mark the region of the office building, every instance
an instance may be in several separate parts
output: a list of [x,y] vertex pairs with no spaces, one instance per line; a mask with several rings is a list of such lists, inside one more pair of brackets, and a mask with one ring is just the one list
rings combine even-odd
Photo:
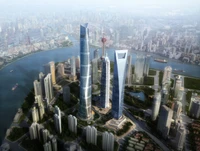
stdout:
[[77,118],[75,116],[69,115],[68,116],[68,129],[72,132],[76,134],[77,132]]
[[171,125],[172,118],[173,114],[173,111],[171,109],[164,105],[162,105],[160,111],[161,109],[160,114],[158,120],[157,129],[164,138],[167,138],[168,136]]
[[193,93],[192,95],[190,104],[189,109],[189,113],[192,117],[197,118],[199,118],[200,116],[200,96],[197,95],[197,93]]
[[182,83],[181,76],[177,76],[175,81],[174,92],[174,97],[177,98],[179,90],[182,86]]
[[42,132],[42,134],[43,142],[46,143],[50,134],[48,130],[47,129],[43,129]]
[[65,103],[69,104],[70,102],[70,87],[67,85],[66,84],[63,88],[63,99]]
[[132,57],[130,54],[127,59],[127,71],[126,84],[131,85],[132,83],[132,76],[133,78],[132,73]]
[[38,134],[36,125],[38,124],[35,122],[33,123],[32,124],[29,128],[30,139],[32,140],[37,139],[38,139]]
[[52,151],[58,151],[57,144],[57,140],[54,136],[51,140]]
[[114,135],[113,134],[106,131],[106,133],[105,131],[102,135],[102,150],[105,151],[114,151]]
[[122,116],[123,112],[124,93],[124,88],[126,76],[127,68],[127,60],[128,50],[115,50],[114,63],[114,67],[113,84],[112,101],[112,115],[115,119],[119,119]]
[[80,69],[80,56],[77,56],[76,59],[76,69]]
[[87,126],[86,129],[86,142],[89,144],[97,145],[97,129],[93,126]]
[[41,83],[42,96],[43,98],[45,95],[44,84],[44,80],[45,76],[41,71],[39,74],[40,85]]
[[55,83],[56,85],[56,81],[55,70],[55,64],[52,60],[50,63],[49,61],[50,71],[52,78],[51,78],[53,86]]
[[144,70],[145,58],[146,57],[139,55],[137,55],[135,64],[134,75],[134,82],[137,83],[142,84],[143,82],[143,81],[144,75],[143,77],[144,73],[143,75]]
[[76,66],[75,57],[73,55],[70,59],[71,73],[72,76],[76,76]]
[[171,78],[172,68],[170,66],[166,66],[164,69],[163,79],[162,80],[162,84],[166,83],[170,83],[169,82]]
[[182,151],[184,147],[185,139],[186,135],[186,131],[184,127],[185,126],[180,126],[178,130],[177,131],[175,139],[175,144],[176,148],[178,151]]
[[154,99],[152,109],[152,116],[151,117],[154,122],[156,120],[159,113],[161,101],[161,95],[158,91],[154,96]]
[[162,104],[167,104],[169,97],[169,92],[167,87],[163,86],[161,92],[161,98]]
[[149,72],[150,60],[150,56],[148,55],[146,56],[145,56],[144,69],[144,73],[143,71],[144,76],[147,76]]
[[107,57],[103,57],[102,60],[102,65],[101,80],[101,84],[100,99],[100,105],[102,108],[106,108],[109,107],[110,90],[110,61],[108,57],[106,56]]
[[97,49],[95,50],[94,51],[94,59],[99,59],[99,50]]
[[182,102],[183,100],[184,91],[184,87],[180,87],[177,95],[177,101],[178,101]]
[[47,142],[43,145],[44,151],[52,151],[51,144],[51,142],[49,141]]
[[85,119],[86,120],[91,118],[92,117],[91,102],[91,70],[90,59],[89,40],[89,33],[88,24],[86,24],[80,26],[80,62],[81,66],[80,73],[80,98],[79,109],[78,114],[81,119]]
[[39,118],[38,109],[34,106],[31,111],[32,115],[32,118],[33,122],[38,122],[39,120]]
[[46,75],[50,73],[51,73],[50,67],[49,63],[47,64],[46,64],[42,67],[44,67],[44,74]]
[[41,95],[42,97],[42,94],[41,83],[37,80],[36,79],[33,83],[34,87],[34,91],[35,95]]
[[58,74],[58,76],[62,76],[61,77],[65,75],[64,64],[63,63],[59,63],[57,66]]
[[60,134],[62,133],[62,129],[61,116],[60,110],[58,106],[55,106],[54,122],[55,126],[57,132]]
[[93,59],[91,63],[92,63],[92,84],[94,84],[98,83],[99,78],[98,73],[98,59]]
[[44,79],[45,93],[46,98],[48,103],[46,104],[49,104],[50,100],[54,99],[53,98],[53,89],[52,82],[51,78],[52,78],[51,74],[47,74],[47,75]]
[[175,121],[175,122],[179,119],[182,109],[182,103],[180,101],[176,101],[174,104],[173,111],[173,118]]

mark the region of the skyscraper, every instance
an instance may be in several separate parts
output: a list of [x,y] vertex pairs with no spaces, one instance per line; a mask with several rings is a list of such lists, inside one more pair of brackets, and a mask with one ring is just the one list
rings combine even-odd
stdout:
[[134,77],[134,82],[142,84],[143,82],[143,77],[144,79],[143,73],[144,71],[145,57],[140,55],[137,55],[135,64]]
[[97,129],[93,126],[87,126],[86,129],[86,140],[89,145],[90,143],[96,145],[97,145]]
[[30,139],[33,140],[38,138],[37,128],[36,127],[37,123],[33,122],[35,123],[32,123],[32,124],[29,128]]
[[127,67],[128,65],[127,70],[126,84],[131,85],[132,83],[132,57],[133,56],[129,55],[127,61],[128,59],[127,64],[128,62]]
[[199,96],[195,93],[192,94],[190,105],[189,108],[189,113],[192,117],[199,118],[200,116],[200,96]]
[[47,74],[47,75],[44,79],[45,90],[45,94],[48,104],[49,102],[53,97],[53,91],[52,82],[51,77],[52,79],[51,74]]
[[47,129],[43,129],[42,132],[43,142],[46,143],[50,134],[48,130]]
[[56,80],[55,71],[55,64],[52,60],[50,63],[49,61],[50,70],[52,78],[51,81],[52,79],[52,83],[53,85],[56,84]]
[[59,63],[58,66],[58,75],[60,76],[64,76],[65,74],[64,68],[64,64],[63,63]]
[[114,135],[112,133],[108,133],[107,131],[103,133],[102,138],[102,149],[105,151],[113,151],[114,149]]
[[54,118],[54,122],[56,130],[60,135],[62,131],[61,119],[61,115],[59,107],[55,106],[55,111]]
[[80,69],[80,56],[77,56],[76,61],[76,69]]
[[34,106],[31,111],[32,113],[32,118],[33,122],[38,122],[39,120],[39,118],[38,109]]
[[164,138],[168,138],[166,137],[168,136],[171,125],[172,118],[173,114],[173,111],[171,109],[164,105],[162,105],[159,118],[158,117],[158,122],[157,129],[162,135]]
[[75,133],[76,135],[77,131],[77,118],[75,116],[69,115],[68,116],[68,128],[70,131]]
[[41,95],[42,97],[42,93],[41,84],[38,80],[35,80],[33,84],[34,86],[34,91],[35,95]]
[[101,88],[100,101],[100,105],[102,108],[106,108],[109,107],[110,86],[110,61],[108,57],[106,56],[107,57],[103,57],[102,60],[102,67],[101,82]]
[[99,57],[99,50],[97,49],[95,50],[94,51],[94,59],[98,59]]
[[91,70],[90,59],[89,40],[89,33],[88,24],[86,24],[80,26],[80,62],[81,66],[80,71],[80,102],[78,114],[80,118],[85,119],[89,119],[92,117],[91,102]]
[[149,72],[150,60],[150,56],[148,55],[146,56],[145,57],[144,70],[144,76],[147,76]]
[[167,88],[164,86],[163,85],[161,92],[161,98],[162,104],[166,104],[168,101],[169,95],[168,88]]
[[76,66],[75,57],[73,55],[70,59],[71,70],[71,74],[72,76],[76,76]]
[[52,151],[51,144],[50,140],[49,142],[47,142],[43,145],[44,151]]
[[176,101],[173,108],[173,118],[175,121],[176,123],[177,119],[179,119],[181,111],[182,111],[182,103],[180,101]]
[[126,77],[127,67],[127,60],[128,50],[115,50],[114,61],[114,71],[113,84],[112,101],[112,114],[115,119],[119,119],[122,115],[123,110],[124,94],[124,86]]
[[152,109],[152,119],[153,121],[156,120],[159,112],[161,101],[161,95],[159,92],[154,95],[154,99]]
[[92,84],[96,84],[98,81],[99,76],[98,75],[98,59],[93,59],[92,62]]
[[167,81],[170,81],[172,70],[173,69],[169,66],[166,66],[164,69],[163,79],[162,80],[162,84],[167,83],[169,82]]
[[179,90],[182,86],[181,76],[177,76],[175,82],[174,93],[174,97],[177,98]]
[[39,74],[40,85],[41,84],[42,97],[46,96],[45,95],[44,81],[45,76],[41,71]]
[[184,127],[185,126],[180,126],[180,127],[177,131],[175,139],[175,144],[176,148],[178,151],[183,149],[184,148],[184,144],[186,135],[186,131]]
[[57,151],[58,150],[57,147],[57,140],[54,136],[51,140],[52,151]]

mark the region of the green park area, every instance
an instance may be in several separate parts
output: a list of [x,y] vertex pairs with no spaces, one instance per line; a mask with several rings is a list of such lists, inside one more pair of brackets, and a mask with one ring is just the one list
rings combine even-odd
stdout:
[[35,100],[34,92],[33,88],[26,97],[22,105],[21,106],[22,110],[24,114],[27,114],[28,112],[31,108]]
[[28,132],[28,128],[23,128],[15,127],[13,128],[12,129],[12,130],[10,134],[7,138],[8,139],[11,141],[15,141],[22,137],[22,136]]
[[154,70],[150,69],[148,75],[154,76],[155,74],[156,76],[156,70]]
[[144,77],[144,81],[143,84],[146,85],[154,85],[154,77]]
[[126,131],[127,133],[130,128],[131,128],[132,124],[132,123],[128,121],[128,122],[125,123],[122,127],[122,129],[119,129],[116,133],[117,136],[120,136],[126,133]]
[[188,89],[191,89],[200,90],[200,79],[195,78],[185,77],[184,80],[184,87]]
[[32,140],[28,139],[30,138],[25,138],[20,145],[28,151],[41,151],[45,150],[43,149],[43,145],[38,139]]

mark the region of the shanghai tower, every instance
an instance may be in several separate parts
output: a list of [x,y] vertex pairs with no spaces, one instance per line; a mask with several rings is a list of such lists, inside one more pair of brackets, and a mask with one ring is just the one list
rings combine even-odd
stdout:
[[92,115],[91,104],[91,67],[90,60],[89,41],[89,33],[88,24],[85,24],[80,26],[80,67],[80,102],[78,114],[79,117],[84,120],[90,119]]

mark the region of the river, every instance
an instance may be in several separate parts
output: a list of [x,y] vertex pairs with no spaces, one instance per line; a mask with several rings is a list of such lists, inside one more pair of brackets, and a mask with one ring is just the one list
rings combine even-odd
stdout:
[[[53,50],[39,52],[28,56],[21,59],[12,63],[0,70],[0,143],[1,143],[7,129],[10,125],[18,108],[20,107],[24,99],[30,90],[33,86],[33,81],[38,78],[39,72],[43,71],[43,65],[51,61],[59,62],[64,61],[71,57],[71,56],[75,56],[79,55],[79,44],[77,41],[73,46],[66,48],[61,48]],[[156,62],[153,61],[152,57],[150,63],[150,68],[154,68],[156,69],[163,70],[165,66],[169,65],[173,68],[185,70],[185,74],[188,76],[200,77],[200,66],[195,66],[187,64],[183,64],[176,62],[169,62],[165,64]],[[114,49],[108,49],[107,52],[111,61],[114,57]],[[17,82],[19,85],[15,91],[10,90]],[[132,63],[134,64],[136,57],[134,53],[132,59],[133,57]],[[93,52],[95,49],[91,47],[91,57],[93,56]],[[10,72],[11,69],[14,72]]]

